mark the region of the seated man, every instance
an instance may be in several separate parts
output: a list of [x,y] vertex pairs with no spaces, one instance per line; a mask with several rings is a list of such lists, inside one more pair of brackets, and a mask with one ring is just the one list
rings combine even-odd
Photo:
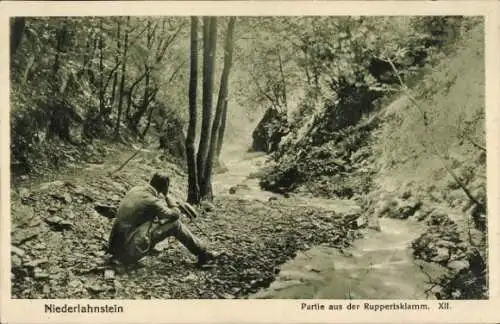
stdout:
[[[149,185],[137,186],[131,189],[122,200],[116,214],[116,218],[112,228],[109,243],[108,252],[117,260],[126,265],[134,264],[148,254],[156,244],[170,236],[174,236],[192,253],[198,257],[198,264],[201,265],[215,258],[216,254],[207,250],[203,243],[191,233],[187,227],[179,219],[180,213],[175,204],[167,195],[169,186],[169,180],[167,176],[155,173],[150,181]],[[167,203],[160,199],[160,194],[164,195]]]

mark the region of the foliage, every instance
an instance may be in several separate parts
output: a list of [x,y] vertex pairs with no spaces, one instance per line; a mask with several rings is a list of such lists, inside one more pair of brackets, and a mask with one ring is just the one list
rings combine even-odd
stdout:
[[[32,171],[40,159],[51,160],[43,155],[43,147],[56,138],[76,145],[97,138],[105,138],[111,136],[112,129],[117,125],[117,103],[123,100],[125,125],[119,124],[118,130],[126,125],[124,134],[131,138],[148,132],[150,123],[159,124],[169,117],[169,110],[177,110],[187,100],[178,94],[184,89],[173,86],[173,80],[186,78],[186,64],[179,60],[182,48],[178,35],[185,33],[186,19],[180,18],[70,17],[34,17],[27,19],[19,47],[13,57],[11,66],[12,150],[12,162],[23,172]],[[122,71],[125,72],[123,90],[118,86]],[[173,118],[183,118],[183,114],[174,114]],[[124,52],[125,45],[129,49]]]

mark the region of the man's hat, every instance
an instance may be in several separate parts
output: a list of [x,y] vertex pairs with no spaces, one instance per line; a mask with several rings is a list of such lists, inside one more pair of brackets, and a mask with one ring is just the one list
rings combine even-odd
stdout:
[[152,186],[159,192],[164,194],[165,196],[168,191],[170,181],[168,176],[166,174],[158,172],[155,172],[152,177],[150,181],[151,186]]

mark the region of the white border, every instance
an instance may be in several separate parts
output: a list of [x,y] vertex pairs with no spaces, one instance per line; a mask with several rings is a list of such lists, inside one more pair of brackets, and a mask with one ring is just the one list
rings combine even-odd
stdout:
[[[90,321],[96,323],[132,323],[155,322],[186,323],[292,323],[315,322],[321,323],[338,322],[354,323],[367,322],[377,323],[396,322],[418,323],[425,322],[500,322],[500,294],[498,277],[494,275],[499,273],[499,252],[498,245],[499,233],[500,179],[498,170],[500,153],[498,126],[500,121],[499,96],[500,55],[498,14],[500,5],[493,1],[432,1],[372,1],[368,2],[358,1],[351,2],[343,1],[220,1],[214,2],[206,1],[148,2],[144,1],[70,2],[17,1],[0,3],[0,85],[0,127],[1,137],[0,146],[1,218],[1,305],[0,314],[2,323],[77,323]],[[8,16],[50,16],[121,15],[235,15],[239,16],[272,15],[435,15],[439,14],[486,15],[486,52],[487,158],[490,263],[490,301],[453,301],[451,311],[438,311],[437,302],[423,301],[432,307],[432,311],[377,312],[364,312],[300,311],[300,300],[163,300],[148,301],[114,300],[10,300],[10,242],[9,137]],[[90,303],[94,305],[115,304],[124,306],[126,312],[113,314],[44,314],[44,304],[53,302],[60,305],[64,303]],[[322,303],[347,303],[349,301],[317,300]],[[372,303],[388,303],[392,301],[378,301]]]

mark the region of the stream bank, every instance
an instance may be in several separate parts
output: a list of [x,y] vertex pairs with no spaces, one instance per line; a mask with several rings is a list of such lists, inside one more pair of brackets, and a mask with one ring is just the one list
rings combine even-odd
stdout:
[[350,247],[340,251],[323,245],[317,246],[300,254],[293,260],[284,264],[276,281],[267,288],[251,296],[251,298],[301,299],[307,298],[316,299],[433,299],[431,292],[432,285],[428,276],[435,278],[445,273],[445,269],[413,258],[411,243],[424,229],[420,223],[385,218],[380,220],[381,231],[367,230],[363,231],[363,237],[354,241]]

